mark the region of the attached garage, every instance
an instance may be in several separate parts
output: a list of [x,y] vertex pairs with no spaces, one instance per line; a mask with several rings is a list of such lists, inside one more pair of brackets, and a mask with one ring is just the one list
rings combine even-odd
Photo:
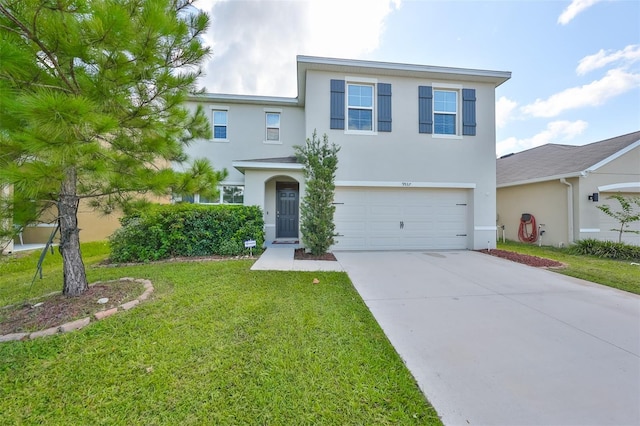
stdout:
[[337,187],[335,194],[336,209],[334,219],[337,234],[335,250],[411,250],[434,249],[466,249],[469,245],[469,190],[445,188],[402,188],[356,187]]

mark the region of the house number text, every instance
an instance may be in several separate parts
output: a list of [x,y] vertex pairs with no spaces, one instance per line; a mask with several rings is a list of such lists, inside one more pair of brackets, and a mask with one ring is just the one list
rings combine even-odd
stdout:
[[409,187],[413,184],[410,182],[402,182],[402,186],[405,187]]

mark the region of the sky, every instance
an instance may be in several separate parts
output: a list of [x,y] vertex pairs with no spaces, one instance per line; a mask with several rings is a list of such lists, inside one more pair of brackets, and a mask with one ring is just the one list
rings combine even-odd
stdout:
[[200,84],[207,92],[251,95],[297,97],[296,55],[301,55],[502,71],[510,71],[513,77],[496,89],[496,156],[518,152],[548,143],[582,145],[640,130],[640,0],[500,0],[197,0],[196,6],[211,15],[211,25],[203,41],[212,48],[212,55],[205,65]]

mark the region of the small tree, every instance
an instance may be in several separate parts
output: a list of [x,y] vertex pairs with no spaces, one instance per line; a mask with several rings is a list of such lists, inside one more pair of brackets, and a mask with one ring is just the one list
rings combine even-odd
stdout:
[[315,129],[311,139],[307,138],[305,146],[294,146],[298,160],[304,165],[304,173],[306,181],[306,193],[301,205],[301,224],[302,240],[305,246],[310,250],[313,255],[320,255],[326,253],[330,246],[334,244],[335,228],[333,217],[335,210],[333,203],[335,184],[335,177],[338,161],[337,154],[340,148],[334,144],[329,145],[328,136],[324,134],[321,142]]
[[210,136],[210,127],[204,109],[188,110],[183,104],[189,93],[194,92],[201,65],[210,52],[200,41],[209,23],[209,17],[195,8],[192,0],[1,0],[0,6],[0,187],[12,188],[12,195],[0,197],[0,225],[14,218],[27,222],[33,220],[43,211],[54,211],[60,230],[60,249],[63,259],[63,295],[78,296],[89,289],[80,248],[78,209],[81,199],[110,212],[115,206],[138,200],[145,194],[164,195],[170,192],[201,192],[216,188],[216,180],[224,175],[215,172],[206,161],[197,161],[187,172],[177,173],[170,166],[186,161],[185,148],[194,138]]
[[629,227],[629,224],[640,220],[640,211],[635,211],[634,205],[640,207],[640,198],[635,197],[628,199],[619,194],[615,194],[607,198],[610,199],[615,199],[619,202],[621,209],[620,211],[615,211],[608,205],[606,204],[595,206],[600,210],[609,216],[615,219],[619,222],[620,226],[619,228],[612,228],[611,231],[619,232],[619,237],[618,242],[622,242],[622,236],[624,232],[639,234],[640,231],[625,229]]

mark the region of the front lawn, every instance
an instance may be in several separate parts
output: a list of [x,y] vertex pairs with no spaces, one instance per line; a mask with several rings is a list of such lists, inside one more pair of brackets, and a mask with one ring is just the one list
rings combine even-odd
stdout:
[[[33,340],[0,344],[0,423],[61,425],[78,424],[182,424],[361,424],[442,424],[344,273],[270,272],[249,270],[252,260],[240,260],[153,264],[113,268],[90,266],[104,258],[104,251],[93,246],[82,247],[88,257],[87,270],[90,281],[115,279],[125,276],[150,279],[156,288],[152,298],[132,310],[120,313],[74,333]],[[61,289],[60,263],[56,256],[49,255],[45,265],[45,279],[28,288],[34,270],[17,261],[0,260],[0,305],[22,302],[26,294],[35,296]]]
[[567,265],[564,269],[554,269],[555,272],[616,288],[640,295],[640,265],[635,265],[630,261],[622,261],[598,258],[598,257],[570,254],[567,249],[561,249],[549,246],[541,246],[510,241],[498,242],[498,249],[511,251],[556,260]]

